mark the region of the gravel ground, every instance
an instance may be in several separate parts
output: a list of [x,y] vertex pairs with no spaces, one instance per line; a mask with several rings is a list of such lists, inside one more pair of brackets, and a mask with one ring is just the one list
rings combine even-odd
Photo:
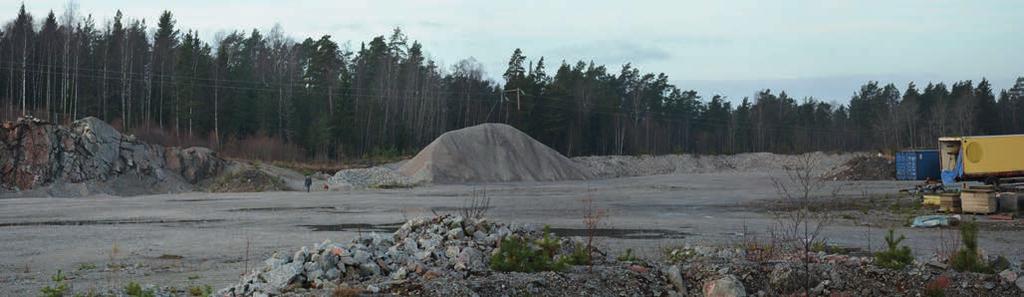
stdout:
[[[773,220],[762,206],[763,200],[775,197],[769,171],[747,172],[734,171],[725,173],[685,174],[564,182],[426,186],[409,189],[324,191],[311,193],[283,192],[232,194],[189,193],[130,197],[32,198],[0,199],[0,296],[36,295],[58,268],[68,273],[76,290],[122,285],[130,281],[180,287],[206,283],[220,289],[239,280],[239,274],[259,265],[275,251],[292,251],[330,239],[336,242],[347,241],[361,233],[374,232],[390,233],[408,218],[455,211],[474,190],[486,189],[492,205],[489,217],[509,223],[550,224],[559,235],[574,236],[581,234],[581,198],[591,198],[597,207],[608,209],[597,244],[613,254],[630,247],[641,257],[660,258],[662,248],[684,244],[736,244],[744,235],[761,233]],[[884,228],[862,226],[841,219],[825,233],[833,243],[849,247],[878,249],[885,232]],[[1005,255],[1015,262],[1024,258],[1024,231],[1016,227],[997,230],[982,229],[980,246],[988,253]],[[897,227],[919,258],[928,257],[951,231]],[[830,182],[842,186],[846,194],[895,194],[897,189],[909,187],[912,183],[893,181]]]

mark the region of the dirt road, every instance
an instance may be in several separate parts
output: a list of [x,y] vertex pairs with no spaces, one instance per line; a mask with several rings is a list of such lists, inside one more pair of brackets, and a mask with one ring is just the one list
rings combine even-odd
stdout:
[[[236,194],[195,193],[130,197],[43,198],[0,199],[0,287],[4,296],[35,295],[57,269],[69,272],[76,290],[124,284],[131,281],[180,287],[207,283],[218,288],[235,281],[242,271],[263,265],[259,263],[275,251],[286,252],[326,240],[346,241],[358,232],[389,232],[407,217],[428,216],[435,212],[455,212],[473,190],[486,188],[472,185],[447,185],[404,189],[337,192],[283,192]],[[609,209],[599,244],[615,253],[631,247],[642,256],[659,257],[664,247],[689,243],[731,244],[761,233],[774,221],[764,209],[764,200],[776,197],[768,173],[728,173],[667,175],[570,182],[491,184],[486,187],[493,209],[487,214],[494,219],[519,223],[549,224],[563,236],[581,235],[581,198],[590,197],[598,207]],[[885,228],[865,228],[856,222],[873,218],[851,218],[839,220],[826,231],[830,242],[849,247],[878,249],[881,245]],[[989,231],[982,230],[981,245],[986,252],[1005,255],[1015,262],[1024,258],[1024,230]],[[908,182],[833,182],[849,194],[893,194]],[[934,252],[941,231],[900,228],[920,258]]]

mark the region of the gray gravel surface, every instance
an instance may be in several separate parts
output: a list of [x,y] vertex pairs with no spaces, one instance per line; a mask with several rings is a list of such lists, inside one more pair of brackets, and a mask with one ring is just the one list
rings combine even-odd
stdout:
[[[369,232],[391,232],[408,218],[455,211],[473,191],[485,189],[491,200],[490,218],[511,223],[549,224],[563,236],[579,235],[582,228],[580,199],[591,198],[597,207],[609,209],[597,244],[614,255],[630,247],[641,257],[659,257],[663,248],[685,243],[704,244],[733,244],[742,240],[741,234],[763,232],[773,219],[761,206],[763,200],[775,197],[769,172],[729,172],[702,174],[681,174],[583,181],[432,186],[386,190],[351,190],[313,193],[283,192],[233,194],[190,193],[128,197],[32,198],[0,199],[0,292],[2,296],[36,295],[58,268],[68,272],[76,290],[121,285],[129,281],[183,287],[193,284],[209,284],[219,289],[239,281],[240,273],[253,269],[276,251],[290,251],[329,239],[340,243]],[[831,242],[846,246],[878,249],[886,231],[880,227],[867,228],[841,221],[826,231]],[[996,232],[981,230],[981,247],[988,253],[1007,255],[1013,262],[1024,258],[1024,231],[1010,229]],[[943,230],[898,228],[919,258],[928,256],[939,244]],[[892,193],[913,183],[892,181],[834,182],[850,194]],[[79,269],[92,264],[97,268]]]

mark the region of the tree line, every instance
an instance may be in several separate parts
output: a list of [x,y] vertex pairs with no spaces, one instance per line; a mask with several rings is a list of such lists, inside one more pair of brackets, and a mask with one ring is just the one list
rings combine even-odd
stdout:
[[151,31],[145,20],[127,18],[119,11],[100,26],[90,15],[80,16],[70,4],[58,18],[52,11],[40,22],[22,8],[0,31],[0,117],[8,120],[25,115],[62,123],[94,115],[127,131],[159,131],[174,139],[206,139],[205,145],[218,146],[227,139],[261,138],[300,148],[295,157],[329,159],[395,152],[414,152],[447,131],[490,121],[510,124],[566,155],[694,153],[712,154],[763,151],[787,153],[819,150],[836,151],[934,147],[938,136],[986,134],[1024,133],[1024,77],[996,96],[988,80],[929,84],[922,88],[910,82],[902,92],[896,85],[867,82],[843,105],[812,98],[797,99],[783,91],[761,90],[735,104],[721,96],[702,97],[699,93],[675,86],[664,73],[645,73],[628,63],[615,70],[587,61],[562,62],[550,70],[543,57],[530,60],[522,50],[514,49],[500,83],[487,78],[480,63],[470,57],[447,67],[428,58],[422,45],[399,30],[361,42],[355,50],[341,45],[330,35],[296,41],[277,26],[268,31],[233,31],[217,35],[211,43],[200,39],[198,31],[179,28],[171,12],[163,11]]

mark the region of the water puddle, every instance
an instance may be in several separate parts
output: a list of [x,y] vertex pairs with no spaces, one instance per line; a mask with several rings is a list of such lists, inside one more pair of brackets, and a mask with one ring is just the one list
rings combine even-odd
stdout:
[[605,237],[619,239],[680,239],[693,234],[687,232],[663,229],[622,229],[600,228],[589,230],[585,229],[563,228],[551,228],[550,231],[556,235],[563,237],[572,237],[577,236],[584,237],[589,235],[592,230],[594,236],[599,237]]
[[311,207],[267,207],[249,208],[245,208],[231,209],[226,211],[233,212],[266,212],[283,211],[306,210],[311,210],[332,211],[337,209],[336,207],[328,206],[313,206]]
[[52,221],[24,222],[0,223],[0,227],[36,226],[79,226],[102,225],[124,225],[147,224],[201,224],[225,221],[221,219],[202,219],[180,220],[158,219],[110,219],[108,220],[74,220]]
[[330,231],[337,232],[341,231],[352,232],[368,232],[391,233],[395,232],[404,222],[395,222],[397,223],[373,224],[366,224],[362,223],[346,224],[316,225],[300,225],[298,226],[307,228],[315,232]]

